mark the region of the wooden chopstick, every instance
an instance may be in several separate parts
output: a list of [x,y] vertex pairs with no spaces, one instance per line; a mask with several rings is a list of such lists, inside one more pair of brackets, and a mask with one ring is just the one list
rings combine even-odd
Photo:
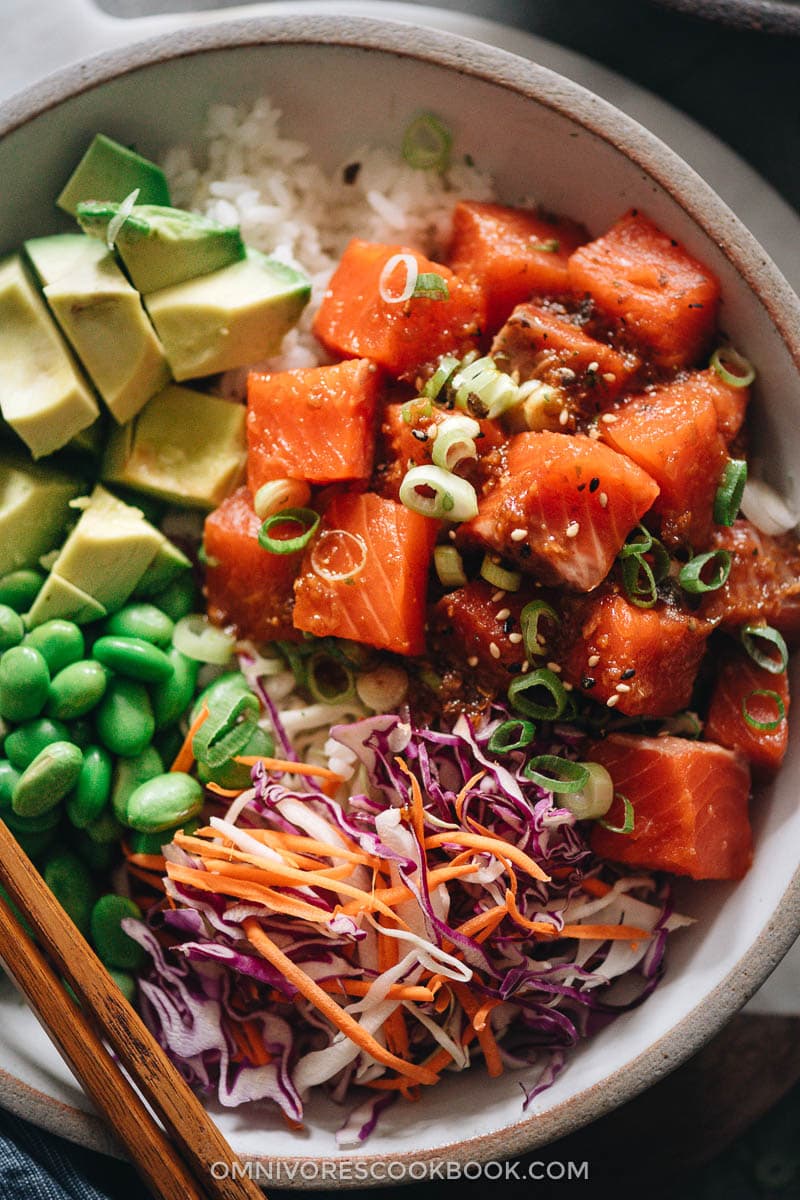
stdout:
[[[167,1200],[265,1200],[261,1189],[248,1177],[229,1144],[106,971],[99,959],[53,896],[2,820],[0,820],[0,882],[19,911],[28,921],[44,951],[69,982],[81,1005],[80,1010],[3,901],[0,905],[0,956],[99,1110],[109,1119],[155,1196]],[[165,1128],[166,1135],[103,1045],[101,1037],[108,1043]]]

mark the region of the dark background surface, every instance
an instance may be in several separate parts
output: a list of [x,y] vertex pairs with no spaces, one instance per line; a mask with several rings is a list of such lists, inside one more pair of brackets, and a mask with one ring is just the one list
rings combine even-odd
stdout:
[[[679,1196],[684,1200],[747,1200],[800,1198],[800,1088],[790,1086],[800,1075],[800,1019],[740,1016],[691,1063],[619,1112],[568,1140],[533,1156],[536,1160],[590,1162],[589,1183],[491,1182],[416,1185],[400,1193],[418,1200],[471,1200],[495,1190],[510,1198],[637,1196]],[[584,54],[654,92],[727,142],[800,212],[800,38],[726,26],[662,7],[650,0],[441,0],[438,7],[479,15],[521,28]],[[84,1173],[116,1200],[142,1194],[128,1169],[85,1152],[63,1147]],[[99,7],[118,17],[227,7],[221,0],[95,0]],[[376,1200],[399,1194],[398,1186],[371,1193]],[[12,1121],[11,1135],[24,1141],[25,1129]],[[295,1194],[268,1189],[272,1198]],[[336,1193],[313,1193],[322,1200]]]

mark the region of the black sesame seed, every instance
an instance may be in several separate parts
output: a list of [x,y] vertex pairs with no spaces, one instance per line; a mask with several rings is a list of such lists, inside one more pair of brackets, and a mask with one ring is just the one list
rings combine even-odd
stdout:
[[586,488],[586,484],[582,483],[577,486],[577,491],[581,492]]
[[414,429],[410,431],[416,439],[424,442],[428,440],[426,432],[422,430]]
[[636,672],[635,668],[630,667],[624,670],[620,676],[621,680],[629,680],[635,676]]
[[360,172],[362,163],[358,162],[353,162],[344,167],[343,172],[343,180],[345,184],[350,185],[354,184]]
[[586,690],[589,690],[595,686],[596,682],[595,678],[588,676],[583,676],[581,682],[581,687]]
[[600,479],[597,477],[593,477],[589,484],[589,489],[591,493],[595,492],[598,488],[600,484]]
[[506,635],[510,633],[514,630],[515,621],[514,617],[510,616],[504,621],[503,626],[503,631]]

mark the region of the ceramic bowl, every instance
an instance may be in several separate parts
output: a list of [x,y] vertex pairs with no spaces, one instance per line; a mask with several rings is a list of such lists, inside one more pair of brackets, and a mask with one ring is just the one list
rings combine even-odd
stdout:
[[[449,35],[379,21],[318,17],[243,20],[172,35],[97,59],[53,78],[0,109],[0,251],[59,227],[52,196],[91,136],[99,128],[155,158],[171,143],[198,141],[209,102],[252,99],[266,90],[284,111],[286,131],[310,143],[320,161],[332,168],[363,142],[397,145],[411,113],[434,109],[453,131],[457,145],[494,174],[500,197],[511,203],[533,195],[548,209],[576,217],[598,234],[631,206],[640,206],[716,272],[723,286],[722,328],[759,367],[756,438],[771,480],[800,505],[800,485],[792,473],[800,455],[800,310],[791,290],[744,227],[691,169],[644,129],[577,85],[513,55]],[[284,1186],[333,1186],[334,1177],[320,1173],[319,1163],[333,1161],[338,1184],[366,1186],[382,1178],[374,1164],[393,1164],[393,1178],[417,1176],[420,1162],[496,1160],[545,1144],[604,1114],[669,1072],[708,1039],[758,987],[800,931],[800,805],[800,739],[794,738],[781,775],[752,802],[757,854],[750,874],[738,884],[679,884],[678,903],[697,923],[672,938],[666,977],[650,999],[577,1049],[558,1081],[523,1114],[519,1078],[511,1073],[493,1081],[479,1068],[445,1079],[416,1105],[396,1104],[361,1150],[336,1153],[334,1135],[342,1110],[324,1099],[310,1104],[305,1131],[293,1135],[268,1108],[214,1114],[237,1152],[285,1170],[272,1180]],[[20,1002],[6,989],[0,1002],[0,1103],[71,1139],[114,1152],[114,1144]]]

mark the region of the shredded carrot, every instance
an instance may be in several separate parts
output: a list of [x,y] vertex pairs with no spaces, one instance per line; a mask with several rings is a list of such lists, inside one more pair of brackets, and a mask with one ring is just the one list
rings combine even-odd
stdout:
[[330,915],[327,910],[312,905],[294,897],[273,890],[268,887],[214,875],[206,871],[185,867],[179,864],[167,863],[167,875],[176,882],[188,885],[198,890],[257,902],[275,911],[314,923],[326,922]]
[[489,935],[508,914],[508,905],[504,904],[484,911],[469,919],[456,928],[456,932],[471,937],[479,932],[484,931]]
[[212,781],[205,784],[205,787],[214,794],[227,798],[235,798],[241,795],[245,789],[228,789],[220,786]]
[[155,890],[164,892],[163,876],[134,866],[128,865],[127,869],[129,874],[133,877],[146,884]]
[[633,926],[618,924],[610,925],[596,924],[566,924],[559,930],[553,923],[532,921],[521,914],[511,893],[507,890],[506,899],[511,917],[519,924],[535,933],[554,938],[570,938],[582,940],[629,940],[639,938],[648,939],[652,936],[649,932]]
[[458,794],[455,801],[455,810],[458,820],[463,823],[464,819],[462,814],[465,801],[472,787],[487,773],[484,769],[474,775],[467,781]]
[[582,880],[581,885],[582,890],[600,899],[613,890],[611,885],[595,877],[590,877]]
[[533,877],[544,882],[549,882],[550,878],[535,861],[517,847],[499,838],[459,830],[451,832],[447,831],[429,836],[425,841],[425,848],[433,848],[447,844],[460,845],[486,851],[498,857],[505,856]]
[[478,1009],[472,1018],[472,1024],[476,1031],[480,1033],[486,1026],[487,1019],[493,1008],[497,1007],[500,1001],[496,999],[488,999]]
[[163,873],[166,861],[162,855],[155,855],[131,852],[123,843],[123,852],[128,863],[141,868],[159,873]]
[[280,949],[265,932],[254,917],[244,919],[243,928],[248,939],[264,958],[279,970],[285,979],[296,987],[299,992],[352,1041],[371,1057],[416,1082],[430,1084],[438,1082],[438,1075],[429,1069],[406,1062],[391,1053],[335,1002],[329,995]]
[[484,1021],[480,1029],[476,1024],[476,1018],[482,1009],[464,984],[453,981],[451,985],[456,996],[470,1019],[471,1024],[476,1033],[486,1064],[488,1074],[492,1077],[497,1077],[503,1073],[502,1062],[497,1044],[488,1022]]
[[322,856],[342,858],[346,861],[379,868],[381,860],[368,854],[364,851],[321,841],[310,837],[270,830],[248,830],[248,835],[271,846],[284,846]]
[[[360,996],[366,995],[372,985],[370,981],[342,977],[336,979],[318,980],[319,986],[324,990],[332,994],[341,993]],[[429,1002],[434,1000],[434,993],[427,986],[399,984],[390,985],[387,995],[387,999],[394,999],[418,1002]]]
[[[431,889],[441,883],[451,879],[465,876],[474,873],[480,869],[476,864],[469,863],[447,865],[428,872],[428,884]],[[391,887],[374,889],[372,895],[375,899],[389,905],[399,905],[408,900],[413,898],[413,893],[404,885],[396,885]],[[355,903],[348,903],[341,906],[340,911],[347,915],[356,915],[362,907]]]
[[189,772],[195,760],[192,744],[195,736],[209,716],[208,706],[204,703],[197,717],[190,726],[182,745],[171,766],[171,772]]

